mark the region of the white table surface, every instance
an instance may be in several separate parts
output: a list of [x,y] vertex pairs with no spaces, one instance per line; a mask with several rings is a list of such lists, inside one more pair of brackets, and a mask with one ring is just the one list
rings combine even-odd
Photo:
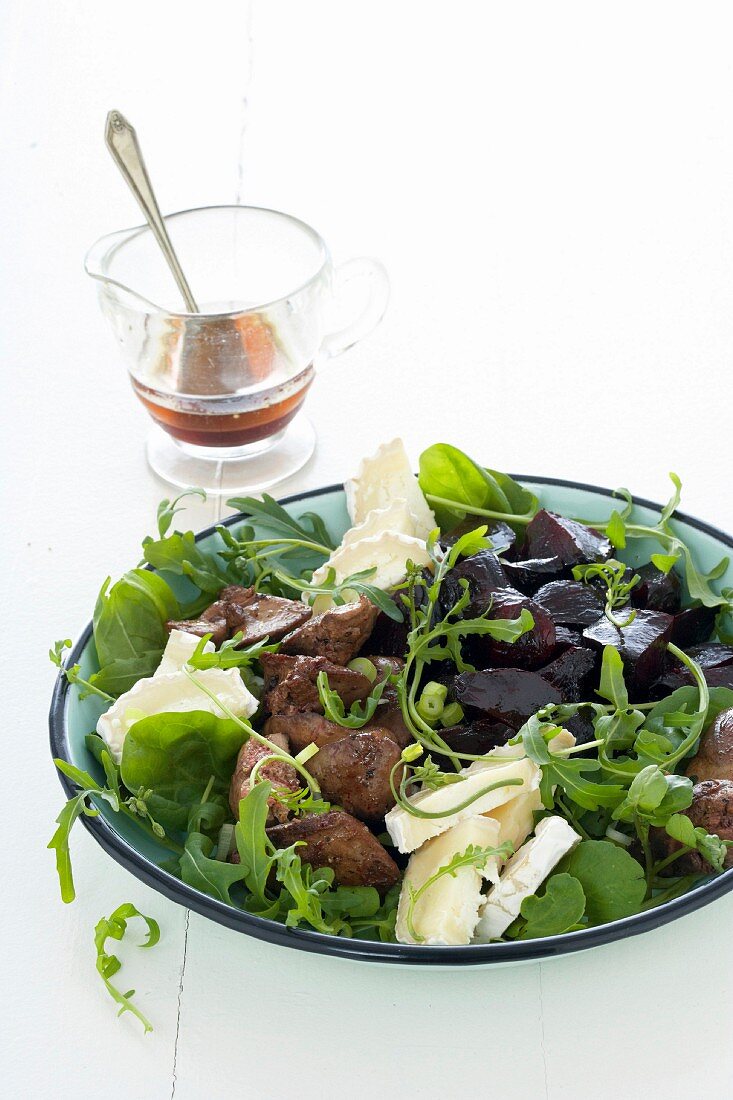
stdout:
[[[63,907],[46,845],[62,795],[47,754],[46,713],[54,674],[45,654],[51,641],[81,631],[103,578],[131,566],[165,489],[144,465],[145,415],[136,406],[80,260],[95,237],[139,219],[101,143],[105,112],[116,105],[136,123],[165,210],[236,199],[296,212],[321,230],[338,260],[366,251],[384,259],[394,291],[388,316],[374,336],[322,373],[308,402],[320,438],[314,459],[280,494],[339,480],[377,443],[401,433],[413,455],[438,438],[455,442],[495,467],[626,486],[653,499],[666,496],[669,468],[683,474],[685,509],[733,530],[729,485],[733,275],[733,74],[727,4],[452,3],[328,2],[109,3],[6,0],[0,8],[1,105],[2,377],[4,680],[1,931],[3,1092],[17,1097],[193,1098],[490,1095],[500,1098],[687,1098],[732,1081],[733,896],[642,938],[545,963],[456,973],[378,968],[277,949],[212,924],[169,903],[113,863],[80,828],[72,842],[79,898]],[[149,955],[124,946],[123,985],[133,985],[156,1030],[146,1038],[131,1015],[119,1020],[94,970],[94,923],[127,899],[160,921],[163,941]],[[214,503],[190,512],[197,528],[216,517]]]

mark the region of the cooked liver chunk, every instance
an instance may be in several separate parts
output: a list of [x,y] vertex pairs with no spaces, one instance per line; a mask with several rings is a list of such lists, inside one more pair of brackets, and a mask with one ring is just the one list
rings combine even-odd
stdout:
[[283,639],[280,652],[288,654],[298,654],[325,657],[337,664],[344,665],[355,656],[370,636],[378,615],[378,609],[365,596],[360,596],[357,602],[335,606],[313,617],[303,625],[294,630]]
[[[240,749],[230,787],[229,799],[230,807],[235,818],[239,819],[239,801],[249,793],[249,778],[256,763],[272,751],[251,737]],[[299,786],[298,776],[294,768],[290,765],[281,761],[274,761],[261,767],[259,775],[270,781],[274,788],[285,788],[296,791]],[[286,821],[290,812],[273,794],[268,800],[269,811],[268,818],[269,823]],[[269,739],[278,747],[288,751],[288,740],[281,734],[274,733]]]
[[[308,762],[307,767],[319,784],[324,798],[343,807],[346,811],[363,820],[374,821],[380,820],[395,803],[390,784],[390,772],[400,759],[400,747],[387,731],[375,728],[341,732],[345,736],[326,742]],[[401,777],[401,769],[397,769],[394,782],[398,787]]]
[[280,736],[285,736],[296,754],[312,743],[321,746],[342,737],[349,731],[326,718],[323,714],[303,712],[297,712],[288,714],[273,714],[267,720],[263,729],[264,736],[270,739]]
[[170,621],[166,622],[166,628],[169,633],[176,629],[202,637],[211,633],[211,641],[218,647],[228,636],[228,629],[226,619],[222,618],[214,618],[207,620],[202,618],[197,620],[177,621]]
[[297,851],[301,859],[315,868],[333,868],[336,885],[354,886],[361,885],[375,887],[382,895],[399,880],[399,868],[364,823],[344,812],[332,811],[325,814],[311,814],[268,829],[268,835],[278,849],[286,848],[298,841],[305,842]]
[[[696,827],[703,827],[708,833],[715,834],[723,840],[733,840],[733,782],[726,780],[706,780],[695,785],[693,789],[693,801],[690,807],[684,811]],[[671,865],[668,874],[675,875],[702,873],[712,873],[712,868],[699,852],[691,851],[682,856]],[[657,832],[655,845],[662,854],[667,855],[680,848],[680,843],[667,836],[661,829]],[[724,864],[725,869],[733,867],[733,847],[729,847]]]
[[728,780],[733,782],[733,707],[721,712],[707,729],[702,734],[696,756],[689,761],[685,770],[698,783],[707,780]]
[[[256,593],[254,588],[231,585],[224,588],[215,602],[201,614],[198,621],[167,624],[170,630],[174,627],[194,633],[205,634],[216,624],[216,634],[212,639],[216,645],[242,631],[241,646],[250,645],[267,638],[276,642],[306,622],[312,614],[311,609],[300,601]],[[207,630],[202,627],[207,623],[212,625]]]
[[323,712],[316,684],[319,671],[327,672],[330,688],[338,693],[347,708],[355,701],[365,699],[371,689],[371,682],[360,673],[336,665],[322,657],[292,656],[285,654],[264,653],[260,659],[264,675],[264,705],[271,714],[290,714],[296,712]]

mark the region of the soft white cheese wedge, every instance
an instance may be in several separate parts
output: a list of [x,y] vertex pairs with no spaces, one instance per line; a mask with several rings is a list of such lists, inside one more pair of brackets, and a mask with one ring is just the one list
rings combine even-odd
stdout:
[[[519,760],[496,763],[476,761],[459,773],[465,778],[463,782],[450,784],[435,790],[422,790],[408,800],[423,812],[447,812],[445,816],[434,818],[417,817],[397,805],[386,814],[385,823],[390,836],[401,853],[412,852],[428,840],[445,832],[461,821],[487,813],[521,794],[525,794],[538,788],[541,776],[540,771],[536,764],[526,757]],[[499,784],[516,779],[521,780],[521,785],[499,786],[477,798],[462,810],[452,810],[491,784]]]
[[[97,731],[107,744],[114,761],[120,762],[125,738],[130,727],[143,716],[171,712],[204,711],[222,717],[226,716],[222,709],[191,681],[184,671],[163,673],[142,679],[115,701],[107,712],[101,716],[97,724]],[[256,711],[258,702],[244,685],[238,670],[234,668],[229,670],[215,669],[200,670],[195,674],[202,684],[238,717],[248,717]]]
[[372,509],[362,522],[348,529],[344,535],[341,544],[341,549],[345,548],[366,538],[375,537],[386,532],[392,532],[414,538],[418,537],[417,523],[407,504],[404,500],[394,500],[387,507]]
[[444,875],[429,887],[414,905],[412,924],[420,939],[413,938],[408,929],[407,918],[410,903],[409,886],[417,890],[442,867],[446,866],[456,854],[465,852],[469,846],[497,847],[500,828],[497,822],[485,817],[473,817],[454,826],[446,832],[426,842],[410,858],[401,889],[396,922],[396,939],[402,943],[424,943],[428,945],[463,945],[469,943],[477,923],[482,899],[483,879],[498,880],[498,869],[495,857],[490,857],[482,869],[470,866],[459,868],[454,875]]
[[580,842],[581,838],[563,817],[553,816],[544,819],[537,824],[534,837],[526,842],[507,863],[497,884],[490,889],[481,911],[474,938],[476,942],[486,942],[501,937],[509,926],[519,914],[523,900],[534,894],[562,858]]
[[375,572],[365,581],[378,589],[387,590],[405,579],[407,560],[421,566],[430,566],[431,559],[423,540],[392,531],[383,531],[378,535],[361,539],[348,545],[342,545],[333,552],[327,562],[314,572],[312,580],[314,584],[325,579],[329,566],[334,569],[337,582],[341,582],[347,577],[362,571],[374,568]]
[[[201,640],[199,636],[175,628],[170,635],[158,667],[153,675],[170,674],[181,670],[192,656]],[[207,653],[215,651],[214,645],[210,640],[204,647],[203,652]]]
[[435,517],[426,500],[413,473],[403,441],[398,438],[379,447],[374,455],[363,460],[355,477],[345,483],[347,505],[353,524],[362,524],[371,510],[384,508],[397,499],[406,503],[416,522],[418,536],[425,539],[437,525]]
[[494,808],[488,816],[497,821],[500,827],[499,842],[511,841],[515,853],[532,832],[534,827],[534,811],[542,809],[542,801],[539,788],[526,794],[521,794],[500,806]]

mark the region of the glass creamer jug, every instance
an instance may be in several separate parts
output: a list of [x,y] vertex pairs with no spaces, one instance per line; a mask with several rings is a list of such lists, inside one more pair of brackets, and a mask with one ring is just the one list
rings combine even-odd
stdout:
[[[325,243],[312,227],[289,215],[268,209],[242,206],[217,206],[189,210],[165,217],[166,226],[199,307],[199,313],[187,313],[148,225],[104,236],[90,249],[85,262],[86,272],[97,281],[100,303],[125,358],[132,386],[155,423],[147,447],[148,461],[157,474],[177,487],[199,486],[215,494],[262,490],[297,472],[311,456],[316,441],[313,427],[300,411],[319,363],[346,350],[376,327],[386,308],[390,288],[384,267],[373,259],[353,259],[334,269]],[[361,290],[361,312],[345,327],[333,331],[333,318],[343,307],[346,291]]]

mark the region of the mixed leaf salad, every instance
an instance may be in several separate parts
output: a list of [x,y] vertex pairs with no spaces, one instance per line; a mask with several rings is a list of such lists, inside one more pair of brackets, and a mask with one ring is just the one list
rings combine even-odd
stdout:
[[[98,765],[93,775],[57,759],[55,763],[77,790],[60,813],[53,841],[63,900],[75,898],[68,838],[76,818],[107,809],[132,818],[167,851],[164,869],[206,895],[261,917],[331,935],[442,946],[552,936],[626,917],[663,903],[731,865],[733,834],[733,592],[715,587],[728,562],[704,572],[674,526],[681,482],[654,524],[642,523],[626,490],[603,522],[558,515],[506,474],[485,468],[453,446],[438,443],[422,453],[418,479],[399,440],[367,459],[345,489],[353,526],[339,539],[313,511],[295,518],[269,497],[230,500],[246,517],[203,545],[175,526],[183,497],[160,505],[157,536],[144,539],[142,565],[103,585],[93,614],[97,670],[86,676],[63,660],[68,641],[56,643],[50,655],[77,692],[98,697],[102,714],[86,742]],[[632,567],[634,545],[650,548],[648,562]]]

